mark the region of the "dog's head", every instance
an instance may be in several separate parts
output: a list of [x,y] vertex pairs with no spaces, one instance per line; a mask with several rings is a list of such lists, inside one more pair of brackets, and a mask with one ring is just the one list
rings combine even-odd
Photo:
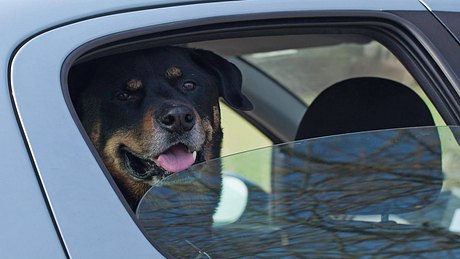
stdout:
[[248,110],[252,108],[252,104],[241,92],[241,73],[234,65],[209,51],[170,47],[130,52],[102,58],[75,67],[69,75],[69,84],[75,107],[85,129],[108,169],[128,199],[138,200],[148,187],[168,175],[185,169],[196,163],[219,157],[222,137],[220,122],[219,96],[223,98],[229,105],[237,109]]

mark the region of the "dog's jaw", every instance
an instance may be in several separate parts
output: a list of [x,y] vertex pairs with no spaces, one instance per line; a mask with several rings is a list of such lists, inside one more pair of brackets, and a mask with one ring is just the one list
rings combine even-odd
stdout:
[[142,155],[134,153],[126,147],[120,147],[120,158],[122,162],[121,166],[128,175],[137,181],[156,182],[171,174],[187,169],[196,162],[197,151],[191,149],[187,146],[181,143],[178,143],[171,146],[157,155]]
[[[105,154],[101,153],[101,157],[107,167],[108,170],[112,176],[123,195],[126,199],[133,210],[135,210],[138,203],[151,186],[156,184],[165,178],[173,174],[155,165],[156,169],[155,173],[152,175],[143,179],[141,179],[132,175],[125,166],[125,163],[120,155],[114,156],[108,156]],[[202,149],[201,150],[196,151],[196,159],[194,163],[195,164],[199,163],[204,161],[205,156]],[[123,149],[121,146],[119,150]]]

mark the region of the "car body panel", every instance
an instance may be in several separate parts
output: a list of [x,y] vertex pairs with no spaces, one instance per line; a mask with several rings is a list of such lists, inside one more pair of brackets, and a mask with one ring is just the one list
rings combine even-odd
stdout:
[[[101,13],[115,12],[121,9],[141,7],[146,5],[163,4],[171,4],[184,1],[122,1],[99,3],[88,1],[64,1],[56,2],[32,1],[10,2],[1,3],[0,13],[4,22],[0,24],[0,30],[3,36],[0,45],[0,89],[0,112],[2,120],[0,130],[0,142],[5,148],[1,155],[2,171],[2,182],[0,190],[0,206],[3,215],[0,224],[2,231],[0,238],[0,250],[3,258],[64,258],[69,256],[60,237],[53,220],[50,216],[52,209],[44,199],[46,192],[46,187],[41,186],[40,177],[36,175],[33,164],[29,155],[15,115],[15,106],[11,101],[11,94],[8,79],[8,70],[10,57],[22,42],[33,35],[69,21]],[[49,6],[43,8],[44,4]]]
[[460,2],[453,0],[444,0],[440,1],[430,0],[420,0],[433,14],[452,34],[460,45],[460,20],[456,14],[456,12],[460,12]]
[[[0,44],[0,80],[2,89],[0,93],[0,110],[3,120],[7,120],[1,127],[1,142],[10,149],[2,155],[5,172],[14,172],[22,177],[8,173],[3,176],[5,187],[1,189],[2,209],[14,211],[8,221],[2,221],[0,226],[8,230],[4,241],[0,245],[13,255],[31,254],[15,243],[19,239],[28,244],[29,251],[37,251],[46,245],[54,257],[66,255],[57,234],[62,235],[62,242],[70,257],[124,258],[128,257],[151,258],[161,257],[144,236],[113,190],[112,184],[101,171],[101,165],[94,158],[94,151],[88,146],[75,122],[75,116],[67,109],[67,102],[61,88],[61,66],[73,51],[86,43],[111,35],[119,35],[109,39],[120,37],[119,32],[128,31],[124,38],[141,34],[147,29],[151,32],[204,24],[249,19],[300,17],[321,14],[311,11],[336,12],[347,11],[358,12],[372,10],[376,15],[383,10],[403,11],[408,10],[424,11],[424,7],[416,0],[393,3],[381,0],[372,2],[361,0],[352,2],[336,1],[312,1],[292,0],[280,2],[255,0],[196,4],[201,1],[126,1],[108,3],[84,1],[49,2],[49,8],[39,8],[47,3],[30,1],[20,8],[14,2],[2,4],[0,12],[8,22],[0,26],[0,32],[10,35],[3,38]],[[15,107],[28,147],[26,148],[15,117]],[[16,237],[30,228],[39,236]],[[16,193],[21,193],[21,202],[15,202],[12,206],[8,203]],[[11,102],[8,84],[10,84],[15,104]],[[49,211],[43,199],[44,195],[49,201]],[[425,47],[434,48],[428,40]],[[39,183],[32,167],[38,174]],[[7,75],[8,66],[12,67]],[[181,2],[188,5],[179,6]]]
[[0,209],[2,213],[0,224],[1,233],[0,238],[0,249],[2,258],[26,258],[33,255],[39,258],[65,258],[65,254],[56,231],[41,189],[28,155],[10,101],[6,80],[2,80],[0,98],[0,115],[1,113],[0,139],[3,149],[1,153],[1,162],[2,168],[0,171],[2,175],[2,180],[0,184]]
[[460,6],[458,1],[454,0],[420,0],[420,2],[427,6],[430,10],[435,11],[445,11],[456,12],[460,12]]

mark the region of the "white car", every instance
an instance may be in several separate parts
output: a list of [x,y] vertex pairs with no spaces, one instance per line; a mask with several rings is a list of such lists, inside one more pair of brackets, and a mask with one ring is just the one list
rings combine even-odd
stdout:
[[[0,133],[2,174],[0,188],[0,257],[5,258],[230,258],[253,257],[280,258],[409,257],[460,258],[460,149],[458,145],[460,118],[460,2],[452,0],[361,1],[315,0],[269,0],[215,1],[207,0],[29,1],[0,2],[0,88]],[[67,80],[69,70],[75,63],[121,52],[165,45],[176,45],[210,50],[225,57],[237,66],[243,74],[243,90],[254,105],[254,111],[234,112],[223,103],[222,123],[225,131],[223,155],[267,147],[222,158],[223,190],[212,224],[212,234],[190,235],[197,226],[182,219],[197,216],[183,208],[194,208],[203,190],[190,190],[182,185],[192,178],[201,178],[201,164],[167,178],[148,192],[135,213],[131,211],[82,127],[69,95]],[[172,191],[187,199],[165,199],[167,204],[154,203],[157,196],[170,197]],[[167,225],[158,226],[152,219],[168,215]]]

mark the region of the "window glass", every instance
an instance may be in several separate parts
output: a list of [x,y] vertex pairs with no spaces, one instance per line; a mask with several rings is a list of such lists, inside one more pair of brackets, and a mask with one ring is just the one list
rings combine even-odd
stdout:
[[[259,69],[266,73],[285,87],[308,105],[318,96],[318,94],[330,86],[345,79],[360,77],[377,77],[390,79],[401,83],[411,88],[424,99],[432,112],[437,125],[445,125],[441,117],[416,81],[395,56],[385,47],[375,40],[367,39],[368,40],[358,43],[339,42],[333,45],[317,46],[306,48],[300,48],[284,49],[247,54],[242,56],[242,58]],[[341,35],[336,38],[340,39]],[[347,38],[342,36],[344,40]]]
[[[387,257],[399,256],[416,257],[451,258],[460,252],[460,189],[459,160],[445,159],[453,154],[441,147],[447,142],[458,151],[459,127],[421,127],[347,134],[292,142],[230,156],[197,165],[183,172],[172,175],[150,189],[138,208],[137,216],[151,238],[173,256],[224,258],[259,257],[277,258],[294,257],[372,257],[376,255]],[[270,191],[265,190],[246,178],[232,174],[221,173],[219,164],[251,164],[260,152],[273,153],[273,165]],[[221,210],[230,211],[227,218],[215,217]]]

